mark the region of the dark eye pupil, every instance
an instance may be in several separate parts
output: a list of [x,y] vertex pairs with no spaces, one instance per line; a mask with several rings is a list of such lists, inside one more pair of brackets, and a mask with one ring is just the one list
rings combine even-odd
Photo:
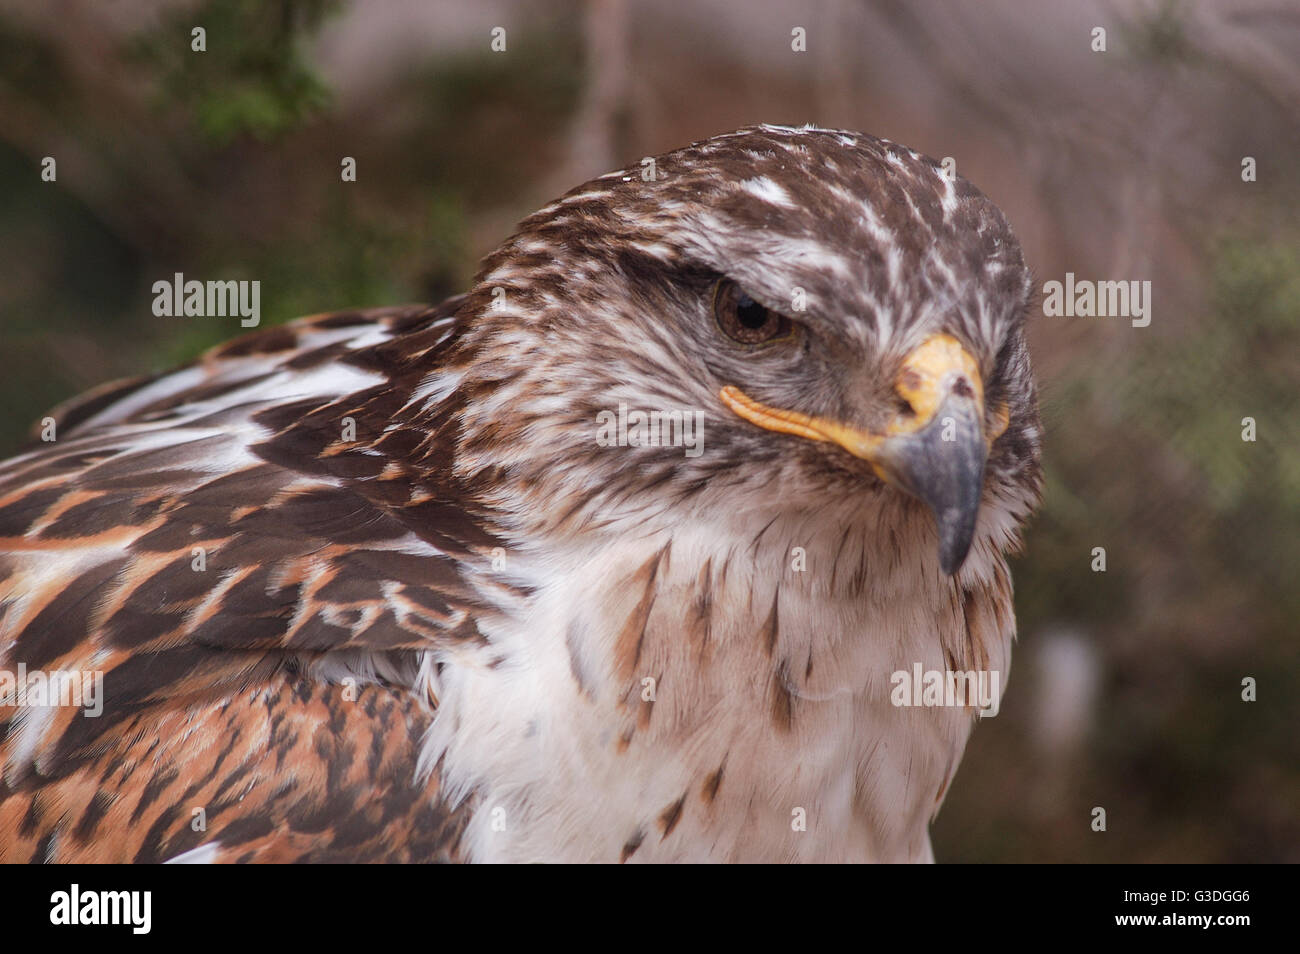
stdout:
[[741,325],[747,329],[754,330],[761,328],[768,322],[769,314],[767,309],[742,292],[737,301],[737,317]]
[[714,316],[720,331],[733,341],[743,345],[760,345],[791,335],[792,323],[778,312],[767,308],[742,290],[735,282],[724,280],[715,285],[713,305]]

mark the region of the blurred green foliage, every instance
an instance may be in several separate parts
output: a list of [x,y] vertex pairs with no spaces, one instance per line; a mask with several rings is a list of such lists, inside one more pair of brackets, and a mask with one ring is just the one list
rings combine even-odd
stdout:
[[[98,71],[68,58],[78,45],[75,21],[62,48],[15,20],[0,21],[0,100],[20,121],[0,132],[0,340],[12,372],[0,381],[0,454],[23,443],[33,422],[55,403],[105,380],[171,367],[244,330],[224,319],[154,318],[151,284],[181,271],[188,277],[261,280],[262,327],[314,312],[447,297],[466,288],[484,246],[503,237],[474,235],[470,225],[485,211],[508,222],[528,212],[522,193],[563,152],[562,131],[578,100],[582,69],[581,30],[571,13],[535,19],[510,56],[493,55],[487,47],[415,61],[382,89],[383,108],[366,101],[342,107],[306,53],[322,26],[345,7],[335,0],[207,0],[196,7],[174,8],[109,43],[95,42]],[[39,160],[51,152],[59,162],[57,183],[41,182]],[[346,154],[357,161],[357,182],[342,183],[339,162]],[[206,51],[192,51],[191,28],[206,29]]]
[[[300,125],[321,112],[329,104],[329,92],[303,56],[302,36],[317,29],[327,16],[340,8],[338,0],[207,0],[196,8],[178,7],[165,12],[161,26],[133,38],[127,51],[154,80],[157,102],[169,106],[180,104],[189,111],[198,130],[211,141],[222,146],[245,134],[265,141]],[[203,36],[204,52],[196,57],[192,32],[197,26],[213,38],[210,46]]]
[[1159,0],[1146,8],[1138,7],[1130,20],[1121,21],[1120,32],[1125,52],[1133,60],[1144,63],[1164,64],[1194,60],[1199,53],[1188,38],[1185,24],[1186,8],[1182,0]]
[[[1108,365],[1080,361],[1071,375],[1051,382],[1044,507],[1029,534],[1027,553],[1014,561],[1019,631],[1039,635],[1064,625],[1088,634],[1107,659],[1100,712],[1080,759],[1057,764],[1034,744],[1035,698],[1022,690],[1009,692],[995,732],[978,727],[962,767],[962,791],[986,797],[952,797],[934,827],[941,856],[953,861],[1284,861],[1300,842],[1300,743],[1292,701],[1300,697],[1300,646],[1294,638],[1300,602],[1300,433],[1295,410],[1300,398],[1300,242],[1236,234],[1206,250],[1211,263],[1208,313],[1187,336],[1138,335],[1131,361]],[[1008,791],[1051,791],[1045,806],[987,796]],[[1019,646],[1012,672],[1035,669],[1038,647],[1031,641]],[[1254,676],[1269,704],[1243,703],[1241,679]],[[1095,805],[1111,812],[1107,833],[1093,832],[1088,825]],[[1107,572],[1091,572],[1091,552],[1106,547]],[[1241,439],[1246,416],[1256,421],[1256,441]]]

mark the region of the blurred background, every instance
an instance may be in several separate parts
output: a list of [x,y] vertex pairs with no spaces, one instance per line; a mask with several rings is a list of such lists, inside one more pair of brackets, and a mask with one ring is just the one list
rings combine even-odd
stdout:
[[[478,261],[526,214],[587,177],[755,121],[854,128],[945,157],[1007,212],[1041,283],[1065,278],[1152,281],[1152,320],[1030,317],[1046,427],[1047,499],[1015,568],[1020,636],[1002,714],[978,727],[933,833],[940,861],[1300,861],[1300,98],[1300,6],[1292,0],[1061,0],[1057,2],[870,0],[779,2],[620,0],[452,3],[441,0],[192,0],[188,2],[0,2],[0,455],[15,451],[44,410],[89,386],[182,362],[241,331],[235,319],[154,318],[150,285],[173,276],[262,280],[262,327],[311,312],[441,298],[466,288]],[[342,157],[356,158],[357,182],[340,182]],[[57,181],[41,181],[43,157],[57,158]],[[1107,809],[1107,832],[1091,830],[1093,807]],[[1242,701],[1244,678],[1257,680],[1258,702]],[[206,29],[206,53],[190,49],[195,26]],[[1256,420],[1257,441],[1242,441],[1242,418]],[[1093,572],[1093,547],[1106,548],[1106,572]],[[1242,181],[1242,158],[1255,158],[1256,181]],[[493,28],[505,28],[505,51],[491,50]],[[806,52],[791,49],[794,28],[805,29]],[[1094,51],[1093,28],[1106,29],[1106,52]]]

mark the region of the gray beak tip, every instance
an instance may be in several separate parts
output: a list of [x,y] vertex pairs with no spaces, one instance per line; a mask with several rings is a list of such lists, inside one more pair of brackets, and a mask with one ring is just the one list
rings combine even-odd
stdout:
[[961,568],[971,547],[982,496],[984,470],[987,452],[979,413],[973,401],[951,395],[943,404],[932,422],[916,433],[895,439],[890,448],[890,469],[897,483],[929,506],[936,521],[939,537],[939,561],[944,574],[952,576]]
[[936,512],[940,540],[939,549],[940,566],[945,575],[952,576],[961,568],[968,554],[974,534],[976,511],[952,507],[941,514]]

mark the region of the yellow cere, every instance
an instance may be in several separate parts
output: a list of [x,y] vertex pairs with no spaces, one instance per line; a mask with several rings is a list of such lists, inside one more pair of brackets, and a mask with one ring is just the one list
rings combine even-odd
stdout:
[[965,375],[974,390],[976,405],[983,414],[983,386],[977,363],[955,338],[944,333],[930,337],[906,357],[895,387],[897,393],[909,403],[915,413],[915,417],[898,417],[888,430],[890,434],[910,433],[930,423],[949,390],[944,383],[955,374]]
[[[797,411],[775,408],[754,400],[732,385],[724,386],[718,394],[722,402],[738,416],[768,430],[790,434],[812,440],[833,442],[861,459],[872,460],[880,444],[890,437],[915,432],[930,422],[949,391],[948,382],[953,375],[964,375],[974,391],[976,406],[983,411],[983,384],[976,361],[952,335],[940,334],[930,337],[906,357],[895,386],[896,392],[910,404],[915,414],[895,417],[883,434],[852,428],[831,420],[809,416]],[[1009,419],[1008,408],[998,405],[995,425],[987,438],[990,444],[1006,429]]]

